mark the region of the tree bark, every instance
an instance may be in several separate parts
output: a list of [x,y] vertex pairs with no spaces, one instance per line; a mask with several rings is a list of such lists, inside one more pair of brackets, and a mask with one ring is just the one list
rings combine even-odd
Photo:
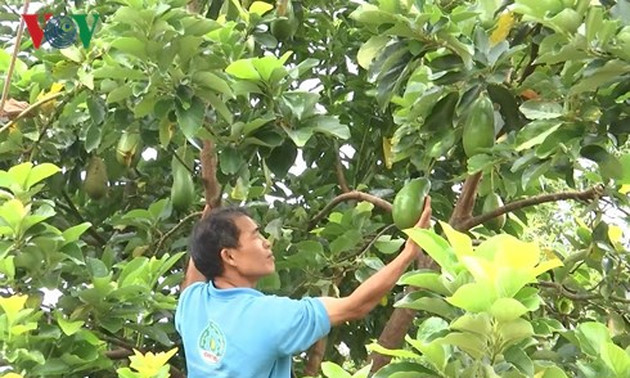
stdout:
[[200,156],[201,164],[202,180],[204,187],[204,191],[206,203],[206,208],[204,211],[204,217],[207,213],[208,208],[212,209],[220,206],[221,199],[220,196],[220,186],[216,178],[217,164],[217,157],[214,143],[210,140],[203,140],[203,147]]
[[328,337],[324,337],[311,346],[307,354],[307,360],[304,372],[305,375],[310,376],[318,376],[319,372],[322,360],[323,360],[326,349]]

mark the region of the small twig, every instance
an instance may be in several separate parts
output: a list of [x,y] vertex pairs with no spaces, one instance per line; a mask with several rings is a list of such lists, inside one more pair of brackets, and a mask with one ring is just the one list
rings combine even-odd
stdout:
[[350,192],[342,194],[334,198],[309,222],[308,227],[309,231],[311,229],[332,210],[335,206],[344,201],[355,200],[367,201],[380,208],[388,212],[391,212],[393,206],[388,201],[370,194],[357,191],[350,191]]
[[[7,72],[2,93],[0,100],[0,116],[4,113],[4,109],[5,103],[8,97],[8,93],[10,89],[11,82],[12,76],[14,70],[17,57],[19,51],[25,23],[21,17],[20,22],[18,27],[15,46]],[[27,14],[30,0],[25,0],[22,14]],[[1,133],[4,130],[0,130]]]
[[[82,223],[87,222],[78,210],[65,190],[63,190],[62,195],[68,205],[70,209],[72,214]],[[97,240],[102,245],[106,245],[107,241],[91,227],[87,228],[87,232]]]
[[464,231],[474,227],[498,216],[523,208],[548,202],[553,202],[570,199],[575,200],[589,201],[597,196],[602,194],[602,186],[597,186],[588,190],[580,192],[567,192],[547,194],[540,195],[509,203],[504,206],[487,213],[468,219],[459,224],[457,228],[460,231]]
[[154,250],[153,255],[157,255],[157,253],[162,247],[165,241],[171,236],[180,228],[190,220],[201,216],[203,212],[195,212],[188,215],[184,218],[176,225],[162,236],[159,240]]
[[12,126],[18,121],[25,116],[42,105],[61,96],[65,95],[65,92],[59,92],[41,99],[25,109],[13,119],[6,124],[0,128],[0,133],[8,129]]

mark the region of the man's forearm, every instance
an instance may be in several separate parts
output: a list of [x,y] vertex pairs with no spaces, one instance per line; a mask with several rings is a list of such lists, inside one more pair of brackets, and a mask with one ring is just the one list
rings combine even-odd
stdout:
[[348,298],[351,302],[353,307],[357,309],[362,317],[374,308],[378,304],[382,297],[386,295],[393,287],[410,264],[417,256],[417,252],[407,246],[397,257],[384,267],[361,284]]

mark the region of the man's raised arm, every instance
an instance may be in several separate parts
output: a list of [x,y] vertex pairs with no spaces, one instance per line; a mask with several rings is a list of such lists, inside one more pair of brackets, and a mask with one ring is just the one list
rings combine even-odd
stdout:
[[[350,320],[356,320],[365,317],[393,287],[407,268],[417,257],[421,250],[412,240],[408,239],[403,250],[397,257],[384,267],[361,284],[353,293],[346,297],[341,298],[327,297],[320,297],[328,314],[332,325],[340,324]],[[431,212],[431,201],[428,195],[425,200],[424,209],[420,219],[415,227],[427,228],[430,224]]]

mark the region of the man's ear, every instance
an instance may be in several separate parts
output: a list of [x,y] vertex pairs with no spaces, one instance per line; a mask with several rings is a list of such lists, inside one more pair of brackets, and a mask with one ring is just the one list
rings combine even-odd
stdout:
[[237,265],[233,257],[233,253],[231,249],[227,248],[223,248],[220,252],[220,254],[221,258],[224,263],[224,264],[228,264],[232,266],[233,266]]

